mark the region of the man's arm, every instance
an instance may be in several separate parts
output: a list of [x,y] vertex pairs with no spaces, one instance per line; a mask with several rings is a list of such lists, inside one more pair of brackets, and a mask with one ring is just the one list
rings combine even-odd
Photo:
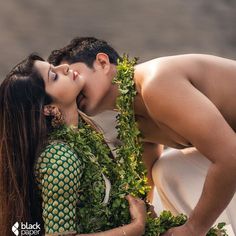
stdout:
[[154,185],[152,178],[152,168],[156,161],[158,160],[162,153],[163,149],[163,145],[153,143],[145,142],[143,144],[144,151],[142,156],[144,164],[147,169],[147,176],[149,185],[152,186]]
[[151,116],[158,124],[162,123],[187,140],[212,162],[206,178],[203,191],[198,203],[192,213],[188,221],[185,226],[191,229],[194,233],[190,234],[190,232],[186,233],[186,228],[181,231],[175,231],[175,236],[180,235],[185,236],[196,235],[200,236],[205,235],[208,230],[233,197],[236,187],[236,138],[235,133],[225,120],[219,111],[212,102],[192,85],[187,78],[183,78],[181,74],[175,72],[172,74],[169,70],[167,74],[163,73],[159,75],[161,78],[149,82],[143,90],[143,97],[147,108]]
[[147,177],[149,186],[151,186],[151,190],[148,195],[147,198],[151,203],[153,199],[153,197],[154,183],[152,177],[152,168],[156,161],[158,160],[162,153],[163,149],[163,145],[153,143],[145,142],[143,144],[144,151],[142,156],[144,164],[147,169]]

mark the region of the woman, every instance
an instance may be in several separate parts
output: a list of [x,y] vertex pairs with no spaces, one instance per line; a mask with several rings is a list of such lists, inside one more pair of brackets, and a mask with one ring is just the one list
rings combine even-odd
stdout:
[[[76,99],[84,83],[83,78],[77,73],[69,69],[68,65],[53,67],[37,55],[32,55],[12,69],[0,86],[0,173],[0,184],[1,188],[0,203],[0,223],[1,235],[11,235],[10,229],[15,222],[41,223],[41,234],[52,235],[76,235],[80,226],[78,215],[78,209],[83,203],[83,199],[79,199],[81,191],[89,191],[80,188],[82,172],[86,167],[76,151],[66,143],[59,140],[49,140],[50,134],[63,121],[66,126],[78,127],[80,122],[84,122],[79,116],[77,109]],[[144,231],[146,211],[144,201],[130,196],[126,196],[130,207],[131,223],[100,233],[95,233],[87,235],[117,235],[135,236],[142,235]],[[104,176],[99,176],[105,187],[105,198],[109,197],[109,180]]]

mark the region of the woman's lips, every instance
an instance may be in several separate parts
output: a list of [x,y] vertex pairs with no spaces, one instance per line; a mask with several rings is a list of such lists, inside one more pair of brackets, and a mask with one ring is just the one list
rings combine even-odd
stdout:
[[78,72],[77,71],[73,71],[73,80],[76,80],[77,76],[78,76]]

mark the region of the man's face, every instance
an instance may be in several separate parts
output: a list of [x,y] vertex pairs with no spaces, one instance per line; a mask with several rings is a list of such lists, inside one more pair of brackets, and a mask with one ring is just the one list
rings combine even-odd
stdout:
[[70,67],[72,70],[78,73],[80,78],[84,81],[84,85],[82,89],[77,98],[77,104],[79,109],[88,115],[92,116],[96,114],[101,112],[103,109],[104,103],[104,99],[109,91],[109,89],[111,85],[111,80],[109,80],[108,76],[107,71],[103,65],[95,61],[92,69],[85,64],[80,62],[71,64]]

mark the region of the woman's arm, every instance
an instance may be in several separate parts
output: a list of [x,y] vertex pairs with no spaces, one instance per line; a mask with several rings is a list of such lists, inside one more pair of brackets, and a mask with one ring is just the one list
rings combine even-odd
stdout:
[[82,164],[75,153],[71,150],[69,146],[64,143],[52,143],[46,147],[45,151],[41,154],[36,164],[35,173],[39,188],[41,192],[42,202],[42,216],[44,224],[45,235],[64,235],[76,234],[77,228],[76,205],[78,201],[78,191],[83,168]]

